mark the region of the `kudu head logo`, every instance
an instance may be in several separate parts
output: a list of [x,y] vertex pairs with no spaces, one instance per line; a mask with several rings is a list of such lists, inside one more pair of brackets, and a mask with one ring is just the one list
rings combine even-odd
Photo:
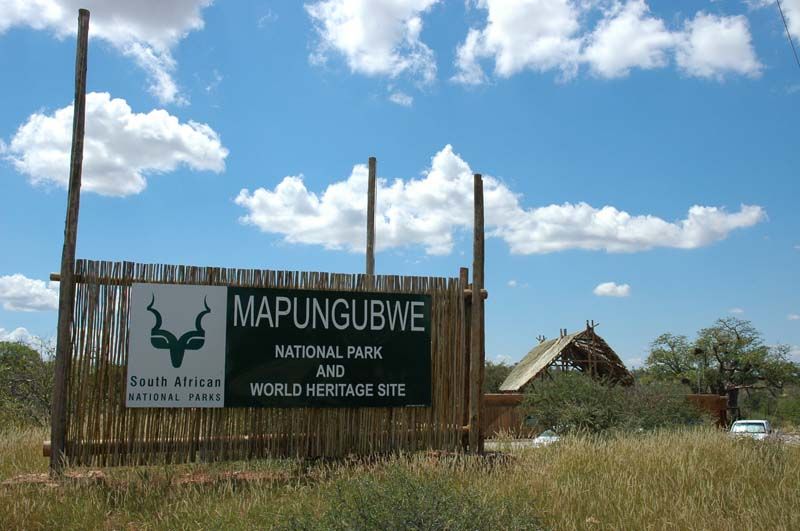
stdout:
[[151,303],[146,307],[155,317],[156,322],[151,331],[151,344],[154,348],[159,349],[169,350],[172,365],[175,369],[181,367],[183,361],[184,355],[187,350],[198,350],[202,348],[205,342],[205,331],[202,327],[202,320],[205,315],[211,312],[204,297],[204,305],[205,309],[198,314],[195,320],[195,329],[184,333],[178,338],[172,333],[161,328],[162,324],[162,318],[159,312],[154,307],[155,298],[153,293]]

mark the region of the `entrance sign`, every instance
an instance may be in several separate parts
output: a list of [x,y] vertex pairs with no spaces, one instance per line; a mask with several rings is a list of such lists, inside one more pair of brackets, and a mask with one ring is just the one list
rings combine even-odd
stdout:
[[133,284],[131,292],[129,341],[126,399],[126,407],[224,407],[227,287],[216,286],[145,284]]
[[253,288],[191,285],[133,284],[131,293],[129,351],[126,384],[126,406],[133,407],[371,407],[431,406],[431,296],[419,294]]

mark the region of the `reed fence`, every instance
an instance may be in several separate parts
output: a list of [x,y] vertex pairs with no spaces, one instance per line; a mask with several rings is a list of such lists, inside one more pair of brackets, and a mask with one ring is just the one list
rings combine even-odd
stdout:
[[[76,287],[71,356],[68,360],[66,458],[70,464],[98,466],[193,462],[198,459],[233,460],[283,456],[305,457],[359,455],[430,449],[459,451],[462,443],[462,423],[469,404],[464,384],[467,376],[464,282],[457,278],[384,276],[222,268],[80,260],[76,261]],[[414,408],[193,408],[178,409],[126,408],[125,403],[130,287],[133,282],[324,290],[429,294],[432,298],[431,362],[432,366],[432,407]]]

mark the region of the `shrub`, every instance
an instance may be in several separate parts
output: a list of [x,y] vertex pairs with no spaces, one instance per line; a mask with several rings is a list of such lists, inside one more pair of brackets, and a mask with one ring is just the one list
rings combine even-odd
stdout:
[[34,425],[45,426],[49,421],[50,405],[53,376],[53,362],[43,360],[39,352],[23,344],[10,342],[0,342],[0,426],[25,426]]
[[648,430],[663,427],[698,424],[707,422],[708,418],[686,399],[687,389],[680,385],[661,383],[624,387],[593,379],[581,373],[571,372],[556,375],[552,380],[536,381],[527,391],[523,406],[539,429],[555,429],[558,433],[579,432],[597,433],[612,429],[639,429]]
[[514,366],[501,362],[496,363],[487,360],[485,364],[485,368],[483,386],[483,393],[498,393],[501,385],[514,368]]
[[384,530],[537,529],[541,528],[534,513],[534,505],[528,497],[503,495],[486,491],[486,487],[479,484],[465,484],[453,470],[428,464],[422,469],[398,459],[365,471],[355,478],[350,473],[336,480],[328,488],[330,503],[320,516],[305,511],[288,516],[283,527],[290,529],[312,529],[337,530],[366,529]]

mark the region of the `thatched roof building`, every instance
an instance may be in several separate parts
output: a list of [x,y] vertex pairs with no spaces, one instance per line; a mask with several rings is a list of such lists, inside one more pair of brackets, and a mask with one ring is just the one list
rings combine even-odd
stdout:
[[533,348],[514,368],[499,388],[503,392],[518,392],[535,378],[547,376],[551,370],[578,370],[585,372],[598,379],[605,379],[625,385],[633,384],[633,377],[613,349],[594,330],[594,326],[588,323],[586,329],[575,333],[568,333],[563,329],[559,338],[547,340],[542,339],[539,345]]

